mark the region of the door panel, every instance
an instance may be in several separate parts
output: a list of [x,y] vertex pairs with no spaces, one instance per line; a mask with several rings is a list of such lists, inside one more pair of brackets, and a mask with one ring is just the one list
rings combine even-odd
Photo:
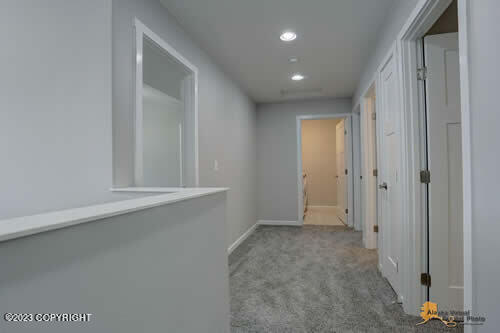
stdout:
[[380,200],[381,218],[382,243],[381,264],[383,273],[391,284],[396,293],[400,296],[400,261],[402,256],[401,243],[402,232],[400,175],[400,145],[401,137],[400,132],[398,100],[398,81],[394,57],[391,57],[382,69],[380,79],[380,110],[381,118],[380,159],[379,195]]
[[431,301],[438,303],[440,310],[463,310],[463,240],[462,167],[460,92],[458,41],[458,34],[452,33],[426,37],[424,41],[425,57],[428,75],[426,82],[427,102],[429,169],[431,173],[431,182],[429,186],[429,259],[432,282],[430,290],[430,297]]
[[347,206],[347,178],[345,174],[346,165],[345,160],[346,153],[345,148],[345,121],[343,118],[336,126],[336,149],[337,183],[337,197],[338,215],[343,223],[347,224],[347,217],[345,213]]

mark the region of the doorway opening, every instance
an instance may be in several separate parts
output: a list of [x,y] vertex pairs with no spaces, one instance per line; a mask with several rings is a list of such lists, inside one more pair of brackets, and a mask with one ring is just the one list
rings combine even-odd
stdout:
[[405,295],[404,307],[406,312],[417,314],[422,303],[428,300],[438,304],[440,311],[473,311],[470,299],[471,281],[469,272],[470,264],[470,249],[467,241],[470,219],[466,212],[470,202],[469,164],[470,150],[467,95],[468,88],[467,40],[464,36],[467,10],[464,5],[460,8],[455,0],[424,1],[414,13],[399,36],[397,45],[401,60],[401,92],[403,115],[401,123],[404,141],[402,161],[403,183],[408,190],[403,193],[404,211],[404,240],[408,245],[404,255],[406,276],[403,287]]
[[297,116],[297,160],[298,200],[299,206],[298,219],[302,225],[332,225],[353,227],[352,208],[353,204],[352,151],[352,122],[351,115]]
[[426,285],[428,300],[439,304],[440,308],[447,311],[464,311],[463,219],[462,152],[462,138],[460,96],[460,75],[457,1],[454,0],[420,41],[422,45],[423,72],[420,78],[423,82],[423,90],[425,98],[425,133],[426,143],[424,147],[427,167],[422,173],[427,199],[426,211],[427,236],[427,275],[432,282]]

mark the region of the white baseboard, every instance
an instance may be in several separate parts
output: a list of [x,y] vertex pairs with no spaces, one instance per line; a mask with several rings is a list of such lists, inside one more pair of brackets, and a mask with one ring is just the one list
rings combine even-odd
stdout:
[[338,206],[334,205],[308,205],[308,208],[325,208],[338,209]]
[[229,255],[251,235],[255,230],[258,225],[281,226],[300,226],[304,225],[301,222],[295,221],[269,220],[259,220],[258,222],[251,227],[241,236],[233,243],[229,246],[228,250],[228,255]]
[[304,224],[298,221],[292,221],[274,220],[260,220],[256,223],[259,225],[281,226],[301,226]]
[[232,244],[229,246],[228,251],[228,255],[229,255],[251,235],[255,230],[258,225],[258,222],[251,227],[241,236]]

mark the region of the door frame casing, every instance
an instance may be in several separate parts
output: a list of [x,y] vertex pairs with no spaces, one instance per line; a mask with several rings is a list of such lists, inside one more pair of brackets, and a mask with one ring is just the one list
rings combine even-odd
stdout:
[[[416,69],[422,66],[423,56],[421,39],[428,30],[448,7],[453,0],[421,0],[403,27],[396,41],[399,63],[398,69],[401,85],[400,97],[402,113],[402,133],[403,141],[402,172],[403,187],[408,190],[403,192],[403,226],[403,240],[407,244],[404,256],[406,269],[403,281],[406,298],[403,304],[405,312],[418,315],[420,307],[426,299],[426,287],[420,285],[420,273],[426,272],[427,263],[426,248],[426,195],[425,186],[420,183],[419,170],[426,166],[425,153],[426,143],[424,114],[425,109],[423,81],[418,81]],[[468,0],[459,0],[459,23],[461,94],[462,136],[463,188],[464,222],[464,308],[473,312],[472,301],[471,230],[471,191],[469,87],[468,45],[467,40]],[[464,328],[471,333],[473,329],[470,325]]]
[[[198,95],[199,73],[198,68],[182,55],[172,46],[149,28],[137,18],[134,19],[135,39],[135,72],[135,98],[134,121],[134,143],[133,154],[134,158],[133,169],[133,182],[134,186],[140,186],[143,182],[143,160],[142,156],[143,152],[142,131],[143,107],[142,103],[143,85],[143,38],[146,37],[151,40],[170,55],[191,71],[193,88],[190,92],[187,99],[192,108],[193,134],[193,144],[192,163],[188,163],[189,172],[194,174],[189,176],[193,178],[194,183],[192,187],[199,187],[199,127],[198,104]],[[181,169],[181,183],[183,177]]]
[[364,231],[364,227],[362,221],[362,209],[361,178],[362,174],[361,172],[362,168],[361,155],[361,108],[359,104],[353,109],[351,118],[352,136],[351,134],[352,142],[352,170],[354,186],[353,191],[353,218],[354,220],[353,224],[356,231]]
[[347,157],[347,167],[348,173],[347,180],[347,189],[348,209],[349,213],[347,215],[348,225],[352,227],[354,226],[353,214],[354,212],[354,205],[353,201],[354,197],[353,164],[353,151],[352,128],[352,113],[340,113],[336,114],[320,114],[300,115],[296,116],[296,131],[297,143],[296,147],[297,159],[297,178],[298,200],[298,218],[297,220],[299,225],[304,225],[303,213],[303,186],[302,163],[302,120],[338,119],[339,118],[350,118],[347,136],[347,144],[348,148]]
[[420,183],[419,171],[426,167],[425,151],[426,147],[425,120],[425,99],[423,81],[419,81],[417,77],[417,69],[423,65],[423,56],[421,39],[424,35],[448,7],[453,0],[422,0],[415,9],[398,36],[396,46],[399,62],[398,70],[400,81],[400,99],[402,114],[401,132],[403,141],[402,168],[402,186],[408,191],[403,191],[403,241],[408,245],[404,248],[403,255],[405,265],[402,288],[406,298],[403,304],[405,312],[417,315],[427,296],[427,287],[420,284],[420,277],[421,273],[427,272],[426,201],[426,193],[425,184]]
[[[460,74],[461,110],[462,132],[462,140],[463,204],[463,222],[464,244],[464,308],[474,313],[473,277],[472,264],[472,172],[471,143],[470,88],[469,46],[469,10],[470,0],[458,0],[459,40]],[[466,333],[474,332],[478,329],[472,325],[468,325],[465,329]]]
[[[370,129],[371,125],[371,121],[377,121],[371,119],[371,114],[374,108],[376,113],[377,78],[374,78],[371,85],[362,95],[360,104],[361,138],[361,154],[362,172],[363,178],[361,195],[363,196],[361,209],[363,212],[363,236],[364,246],[369,249],[377,249],[377,234],[374,230],[374,226],[378,224],[377,189],[377,180],[372,171],[377,168],[377,160],[373,161],[373,155],[377,156],[376,151],[377,147],[377,138],[376,127],[374,132]],[[375,198],[369,193],[375,192]],[[373,151],[372,145],[376,149]],[[370,103],[370,111],[368,108]],[[367,136],[371,133],[371,137]]]

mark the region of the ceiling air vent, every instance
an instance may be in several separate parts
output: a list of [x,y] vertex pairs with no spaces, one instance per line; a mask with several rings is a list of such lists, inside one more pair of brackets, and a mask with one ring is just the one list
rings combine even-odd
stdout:
[[281,90],[280,93],[282,97],[287,98],[304,98],[319,97],[323,96],[323,91],[320,87],[319,89],[313,89],[293,90]]

